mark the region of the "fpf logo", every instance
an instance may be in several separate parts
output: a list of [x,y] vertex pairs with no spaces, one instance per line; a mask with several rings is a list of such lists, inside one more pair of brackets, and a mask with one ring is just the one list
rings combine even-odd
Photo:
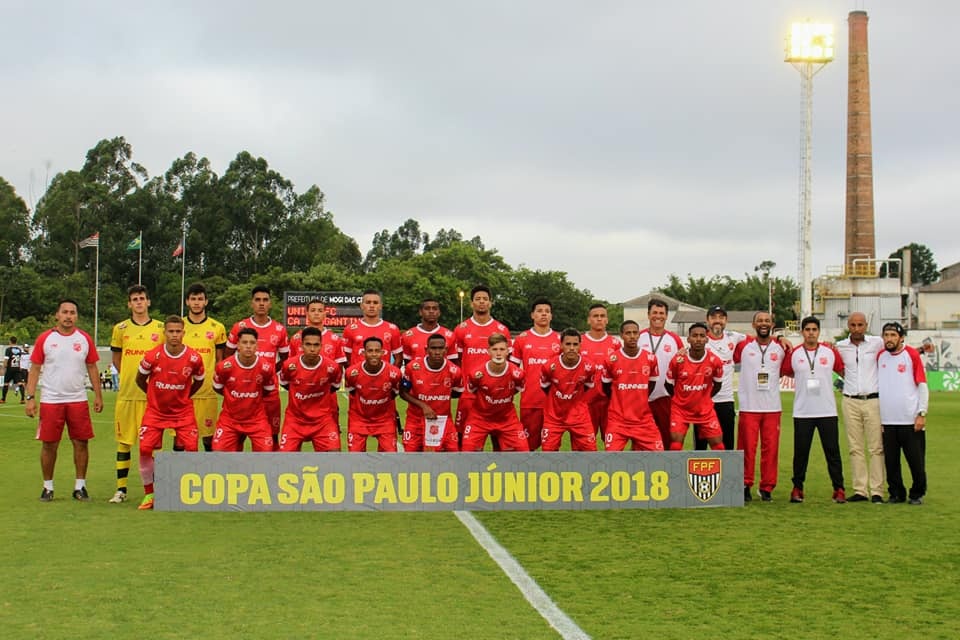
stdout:
[[721,485],[722,475],[722,461],[718,458],[690,458],[687,462],[687,473],[688,485],[692,493],[702,502],[707,502],[715,496]]

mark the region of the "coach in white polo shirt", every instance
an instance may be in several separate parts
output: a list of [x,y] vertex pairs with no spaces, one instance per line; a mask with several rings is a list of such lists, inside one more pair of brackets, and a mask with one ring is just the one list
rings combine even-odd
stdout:
[[880,413],[877,358],[884,347],[883,340],[877,336],[867,335],[867,317],[861,312],[852,312],[848,318],[849,337],[836,344],[844,365],[842,409],[844,424],[848,440],[852,478],[853,494],[846,499],[850,502],[883,502],[884,465],[882,431]]
[[842,375],[844,370],[840,355],[833,346],[819,342],[820,322],[816,317],[810,316],[802,319],[801,326],[803,342],[792,350],[781,374],[795,377],[795,394],[793,410],[794,434],[793,485],[790,502],[797,503],[804,501],[804,484],[814,432],[818,431],[834,491],[832,497],[835,503],[845,503],[845,496],[839,440],[838,416],[832,381],[834,372]]
[[894,322],[883,325],[882,337],[885,349],[878,357],[878,375],[880,394],[880,413],[883,426],[883,439],[890,503],[904,503],[908,498],[902,475],[900,455],[901,449],[911,471],[913,483],[909,491],[909,503],[913,505],[920,505],[927,488],[925,465],[925,430],[929,396],[924,366],[917,350],[904,344],[905,329],[899,323]]

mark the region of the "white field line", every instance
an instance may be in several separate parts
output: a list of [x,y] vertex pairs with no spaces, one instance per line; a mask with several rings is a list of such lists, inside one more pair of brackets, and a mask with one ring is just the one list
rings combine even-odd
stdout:
[[517,587],[525,598],[560,636],[566,640],[588,640],[592,638],[576,624],[570,617],[566,615],[517,561],[489,532],[469,511],[453,511],[456,516],[470,532],[477,541]]

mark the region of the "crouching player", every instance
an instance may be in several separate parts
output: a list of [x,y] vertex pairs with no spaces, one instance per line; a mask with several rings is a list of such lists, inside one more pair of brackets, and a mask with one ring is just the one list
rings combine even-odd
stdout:
[[596,375],[595,364],[580,355],[581,336],[577,330],[570,328],[561,332],[561,354],[552,358],[541,368],[540,385],[546,395],[542,433],[542,451],[559,451],[563,434],[569,431],[572,451],[597,451],[596,434],[591,417],[586,392],[594,387]]
[[501,451],[529,452],[526,435],[514,405],[514,396],[522,391],[524,386],[524,371],[508,361],[509,349],[506,336],[495,332],[488,339],[489,362],[472,372],[467,382],[467,390],[475,396],[464,427],[462,449],[466,452],[483,451],[488,434],[498,437]]
[[348,452],[365,452],[368,437],[377,437],[379,453],[397,453],[396,407],[395,398],[400,391],[401,371],[384,360],[383,342],[378,337],[368,337],[363,343],[363,361],[348,368],[345,377],[345,387],[350,395],[348,418]]
[[428,338],[426,344],[426,357],[416,357],[404,367],[400,393],[400,397],[408,403],[403,434],[403,447],[405,452],[424,452],[426,420],[441,420],[443,427],[440,443],[434,450],[445,452],[458,452],[458,436],[451,413],[451,400],[460,396],[464,390],[460,368],[447,359],[447,340],[443,334],[437,332]]
[[723,450],[723,432],[715,411],[712,397],[722,388],[723,374],[723,363],[717,356],[706,350],[708,328],[700,322],[691,325],[688,332],[689,349],[676,355],[670,362],[666,375],[666,386],[668,393],[672,395],[670,433],[671,437],[670,450],[682,450],[684,440],[690,424],[694,424],[701,438],[706,440],[712,449]]
[[175,431],[174,449],[193,452],[198,451],[198,427],[191,397],[201,388],[205,374],[202,356],[195,350],[183,344],[184,322],[181,317],[174,315],[166,317],[164,324],[164,343],[148,351],[140,363],[136,377],[136,385],[146,393],[146,409],[139,432],[139,466],[145,494],[138,509],[151,510],[154,506],[154,451],[161,448],[164,430],[169,428]]
[[269,452],[273,450],[273,439],[263,400],[267,396],[276,392],[276,376],[273,361],[257,355],[258,332],[250,327],[244,327],[237,332],[237,353],[217,363],[213,383],[214,390],[224,397],[212,445],[215,452],[233,452],[242,450],[243,437],[249,438],[254,452]]
[[280,452],[298,452],[305,441],[311,441],[315,452],[340,451],[340,435],[338,422],[329,400],[331,394],[335,395],[339,386],[341,369],[337,362],[321,354],[322,338],[320,329],[310,326],[303,329],[300,342],[300,355],[286,361],[282,364],[279,374],[279,383],[289,391],[280,441]]

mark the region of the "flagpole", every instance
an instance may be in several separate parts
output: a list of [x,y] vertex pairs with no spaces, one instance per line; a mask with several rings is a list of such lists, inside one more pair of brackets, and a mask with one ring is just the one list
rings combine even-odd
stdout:
[[95,346],[98,342],[98,320],[99,312],[98,314],[99,296],[99,241],[96,246],[96,256],[95,279],[95,298],[94,321],[94,340]]
[[138,285],[142,285],[142,229],[141,229],[138,236],[138,242],[139,246],[138,251]]
[[185,235],[185,229],[182,232],[182,238],[181,245],[183,249],[180,257],[182,261],[181,274],[181,291],[180,300],[181,304],[180,311],[180,315],[183,316],[184,310],[185,265],[186,254]]

